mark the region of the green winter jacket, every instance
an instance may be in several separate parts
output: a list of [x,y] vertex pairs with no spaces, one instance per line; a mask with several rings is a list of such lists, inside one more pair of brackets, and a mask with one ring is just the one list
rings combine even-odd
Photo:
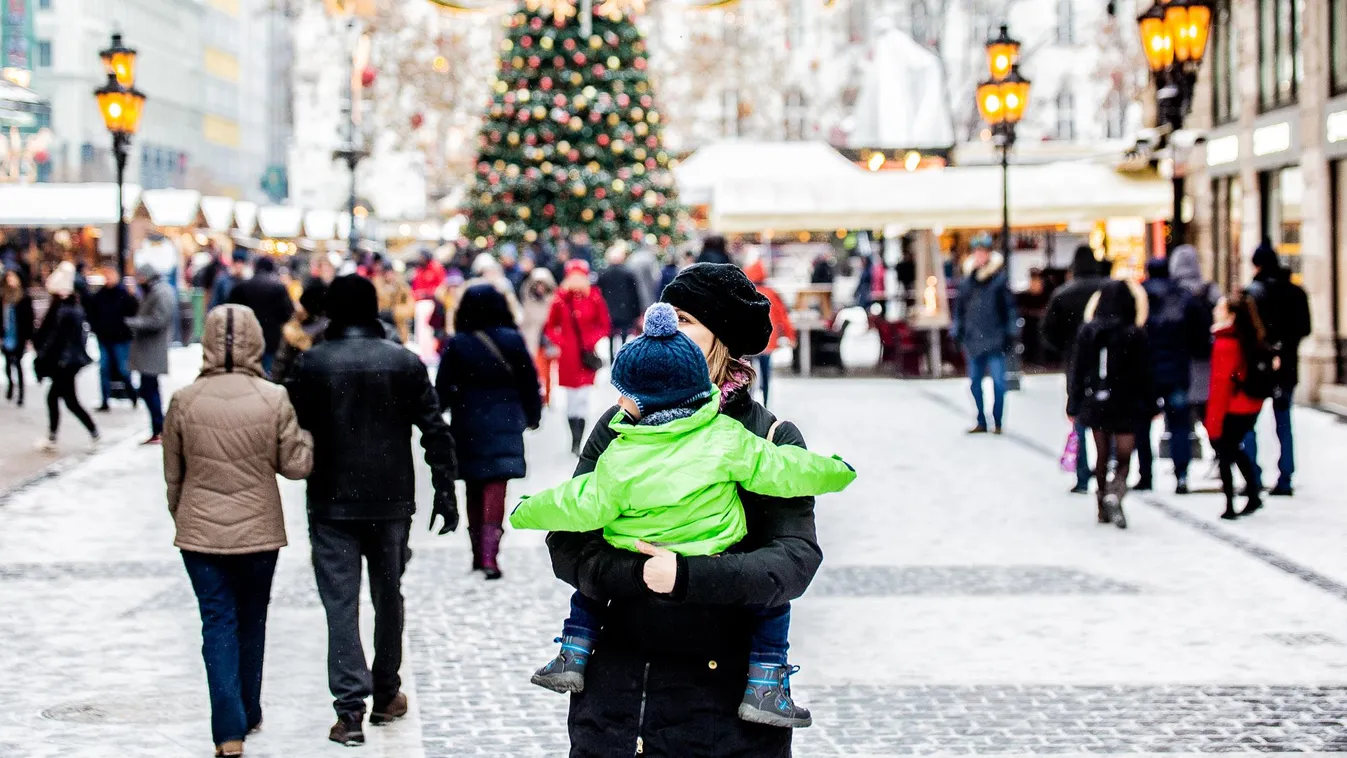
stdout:
[[746,520],[737,487],[771,497],[801,497],[843,491],[857,476],[845,462],[791,446],[778,446],[753,434],[733,419],[720,415],[718,394],[692,416],[660,425],[633,425],[619,413],[609,424],[618,435],[599,459],[595,470],[523,500],[509,518],[513,528],[574,532],[585,532],[603,528],[605,539],[615,547],[634,551],[638,539],[686,556],[719,554],[740,541],[746,534]]

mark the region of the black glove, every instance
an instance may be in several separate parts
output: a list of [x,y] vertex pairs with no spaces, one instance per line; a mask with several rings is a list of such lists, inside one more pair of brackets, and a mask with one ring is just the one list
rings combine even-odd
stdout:
[[451,487],[445,491],[437,491],[434,497],[429,529],[434,532],[436,517],[442,517],[444,521],[438,533],[440,536],[457,530],[459,523],[459,516],[455,489]]

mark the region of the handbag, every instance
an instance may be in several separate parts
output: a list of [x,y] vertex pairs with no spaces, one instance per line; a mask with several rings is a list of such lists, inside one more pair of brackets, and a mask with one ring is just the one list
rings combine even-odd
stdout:
[[574,310],[568,307],[568,311],[571,323],[575,331],[577,339],[577,345],[580,350],[580,361],[583,367],[591,371],[598,371],[603,365],[603,361],[594,350],[584,348],[583,338],[579,323]]
[[1080,441],[1074,430],[1068,433],[1063,452],[1059,460],[1059,466],[1062,471],[1069,473],[1075,473],[1078,460]]

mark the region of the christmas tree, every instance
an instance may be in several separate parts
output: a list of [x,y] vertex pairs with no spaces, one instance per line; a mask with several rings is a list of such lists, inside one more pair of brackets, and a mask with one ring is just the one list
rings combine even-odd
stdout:
[[662,147],[662,126],[648,74],[647,48],[643,35],[617,0],[609,0],[594,7],[591,32],[586,36],[569,0],[531,0],[528,6],[509,17],[482,131],[474,187],[470,194],[468,235],[478,247],[549,240],[583,230],[600,246],[619,241],[667,246],[683,239],[686,218],[675,198],[670,156]]

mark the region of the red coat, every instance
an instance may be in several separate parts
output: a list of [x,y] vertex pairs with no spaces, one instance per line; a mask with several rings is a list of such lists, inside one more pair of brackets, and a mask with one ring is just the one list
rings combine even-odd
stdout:
[[791,320],[789,311],[776,290],[759,283],[756,287],[760,294],[767,298],[770,304],[770,318],[772,325],[772,333],[768,347],[765,353],[769,354],[777,349],[780,339],[785,338],[793,345],[797,342],[797,332]]
[[1246,373],[1245,355],[1232,326],[1216,331],[1211,360],[1210,391],[1205,420],[1205,427],[1210,438],[1216,440],[1221,436],[1225,417],[1230,414],[1243,415],[1257,414],[1262,408],[1263,400],[1250,397],[1237,388],[1236,379]]
[[607,338],[611,332],[611,323],[608,310],[599,288],[590,286],[587,294],[566,290],[557,290],[543,332],[550,342],[560,348],[558,363],[558,383],[560,387],[575,388],[592,386],[595,382],[596,372],[585,367],[581,361],[581,350],[592,351],[601,340]]
[[443,266],[437,261],[431,260],[428,264],[424,265],[417,270],[412,280],[411,287],[414,299],[419,300],[432,299],[436,291],[446,278],[446,272]]

